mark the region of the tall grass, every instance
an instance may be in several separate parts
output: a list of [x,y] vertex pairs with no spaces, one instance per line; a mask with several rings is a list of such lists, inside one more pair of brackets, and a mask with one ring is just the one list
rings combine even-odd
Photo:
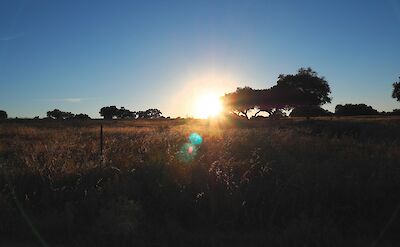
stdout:
[[[367,246],[378,240],[379,245],[390,246],[397,241],[398,220],[388,223],[400,202],[400,162],[399,135],[400,127],[396,121],[339,121],[319,120],[310,122],[296,121],[245,122],[234,125],[210,125],[200,122],[171,124],[167,121],[152,123],[109,122],[105,124],[104,160],[100,159],[98,129],[97,124],[80,125],[64,123],[33,124],[3,123],[0,127],[0,235],[4,238],[32,241],[39,237],[49,243],[68,243],[65,245],[166,245],[170,244],[186,246],[254,245],[293,246]],[[181,149],[193,132],[199,133],[204,138],[195,156],[183,160]]]

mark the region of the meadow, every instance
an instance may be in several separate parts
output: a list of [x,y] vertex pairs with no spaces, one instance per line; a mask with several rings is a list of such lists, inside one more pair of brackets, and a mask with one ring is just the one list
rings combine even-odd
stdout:
[[[27,243],[31,246],[162,246],[395,246],[399,241],[400,222],[398,213],[400,206],[400,118],[358,118],[337,118],[262,120],[219,122],[203,120],[63,121],[29,120],[9,120],[0,123],[0,238],[3,243]],[[104,128],[104,152],[100,152],[100,123]],[[195,140],[189,138],[192,133],[197,133]]]

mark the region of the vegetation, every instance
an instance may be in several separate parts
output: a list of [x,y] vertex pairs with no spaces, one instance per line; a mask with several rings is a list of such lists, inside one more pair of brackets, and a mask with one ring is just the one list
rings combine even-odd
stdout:
[[275,117],[281,115],[282,110],[291,110],[297,107],[303,108],[306,107],[312,108],[331,102],[330,89],[328,82],[316,72],[309,68],[300,68],[296,75],[279,75],[278,80],[276,85],[268,89],[254,90],[251,87],[237,88],[236,92],[225,94],[222,98],[225,110],[230,112],[239,116],[244,116],[248,119],[251,117],[247,114],[253,109],[257,112],[252,116],[256,117],[261,112],[266,112],[271,116]]
[[[398,240],[399,222],[395,215],[399,206],[400,172],[398,168],[400,124],[397,118],[328,120],[309,121],[287,120],[273,121],[263,120],[214,123],[205,121],[169,120],[102,122],[104,126],[104,156],[100,158],[99,121],[74,122],[11,121],[0,124],[0,238],[30,242],[38,238],[43,243],[70,246],[163,246],[168,245],[193,246],[393,246]],[[201,137],[188,137],[196,131]]]
[[367,115],[377,115],[380,113],[375,109],[374,109],[370,106],[363,104],[350,104],[340,105],[340,104],[335,107],[335,114],[339,116],[348,116]]
[[399,102],[400,100],[400,79],[399,77],[399,82],[394,82],[393,85],[392,97],[398,100]]
[[8,115],[7,115],[6,111],[0,110],[0,120],[3,119],[7,119]]
[[122,106],[119,110],[116,106],[108,106],[106,107],[102,107],[100,110],[99,114],[105,118],[103,119],[109,120],[114,118],[121,119],[140,119],[144,118],[149,119],[154,119],[161,118],[162,114],[160,110],[156,109],[149,109],[145,111],[139,111],[137,112],[131,111]]
[[[76,115],[70,112],[64,112],[58,109],[53,109],[55,110],[49,111],[47,113],[47,117],[48,119],[61,120],[72,120],[70,119],[79,120],[88,120],[91,118],[86,114],[76,114]],[[34,119],[39,119],[39,117],[35,117]]]
[[331,116],[335,115],[331,112],[318,106],[303,106],[301,107],[297,107],[292,110],[290,114],[291,117],[313,117],[327,116]]

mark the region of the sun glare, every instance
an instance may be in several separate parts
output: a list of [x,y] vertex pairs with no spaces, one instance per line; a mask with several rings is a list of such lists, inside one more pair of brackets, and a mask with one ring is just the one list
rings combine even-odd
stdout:
[[203,118],[216,117],[222,110],[222,105],[221,103],[218,95],[210,93],[201,96],[197,101],[195,107],[195,117],[199,118]]

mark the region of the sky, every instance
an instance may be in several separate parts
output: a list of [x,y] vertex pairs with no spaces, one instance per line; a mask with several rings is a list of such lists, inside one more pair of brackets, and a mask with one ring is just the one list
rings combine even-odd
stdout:
[[391,98],[392,85],[400,75],[400,0],[326,1],[251,0],[235,1],[210,0],[174,1],[109,1],[95,0],[91,1],[13,0],[0,0],[0,109],[7,111],[9,117],[44,117],[47,111],[57,108],[64,111],[88,114],[92,117],[100,117],[98,113],[101,107],[110,105],[123,106],[131,110],[160,109],[164,116],[180,117],[192,116],[194,101],[202,95],[210,92],[220,95],[233,91],[239,86],[249,86],[255,88],[268,88],[275,84],[279,74],[294,74],[301,67],[310,67],[326,78],[331,86],[333,101],[323,107],[332,111],[337,104],[352,103],[365,103],[379,110],[390,111],[395,108],[400,108],[400,103]]

